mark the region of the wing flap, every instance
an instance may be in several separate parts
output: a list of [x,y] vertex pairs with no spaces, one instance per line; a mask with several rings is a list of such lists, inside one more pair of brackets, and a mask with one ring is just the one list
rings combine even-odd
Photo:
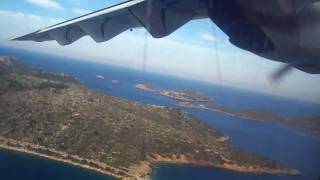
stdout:
[[123,32],[131,28],[140,27],[141,27],[141,24],[133,17],[131,15],[127,10],[128,9],[124,9],[119,12],[115,14],[87,20],[82,22],[79,22],[78,26],[87,34],[93,38],[96,42],[102,42],[107,41],[118,35]]
[[82,29],[78,26],[70,26],[70,27],[55,29],[48,32],[51,38],[55,40],[61,45],[67,45],[72,43],[79,39],[85,35],[86,35]]
[[128,8],[133,15],[133,16],[137,18],[140,23],[146,28],[153,37],[157,38],[161,38],[168,35],[172,33],[179,28],[189,21],[193,19],[196,14],[196,10],[198,10],[199,2],[192,0],[174,0],[168,1],[154,0],[152,1],[147,1]]
[[121,33],[131,28],[137,27],[141,27],[141,24],[128,12],[127,7],[128,7],[142,2],[146,0],[132,0],[134,1],[129,1],[98,11],[89,14],[67,21],[54,25],[20,37],[11,40],[28,41],[34,41],[39,42],[46,41],[55,40],[61,45],[66,45],[70,44],[84,36],[88,35],[97,42],[101,42],[109,40]]

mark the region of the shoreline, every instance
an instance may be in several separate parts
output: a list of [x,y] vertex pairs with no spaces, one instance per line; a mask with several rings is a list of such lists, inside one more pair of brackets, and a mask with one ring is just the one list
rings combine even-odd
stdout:
[[[220,165],[214,164],[208,161],[194,160],[184,155],[173,155],[170,157],[164,157],[157,154],[153,154],[151,158],[149,155],[148,159],[137,164],[123,169],[127,169],[127,171],[107,165],[103,163],[92,160],[87,159],[83,159],[79,157],[73,157],[62,152],[50,150],[51,153],[59,153],[60,157],[39,152],[36,152],[36,150],[43,149],[48,149],[41,146],[35,145],[28,143],[24,143],[17,141],[5,138],[0,137],[0,149],[2,149],[14,151],[29,154],[43,158],[71,165],[98,173],[118,179],[127,180],[150,180],[150,176],[153,171],[156,164],[163,164],[186,165],[203,166],[222,169],[240,173],[258,174],[279,175],[284,175],[291,176],[302,175],[299,171],[288,169],[289,170],[274,169],[252,166],[243,166],[236,164],[228,163],[228,160],[224,163]],[[84,160],[88,163],[82,163],[69,159],[70,157],[74,158],[78,158],[77,160]],[[35,150],[30,150],[31,147]],[[106,171],[106,168],[111,169]]]
[[180,157],[174,155],[171,158],[163,157],[160,155],[154,155],[154,157],[150,159],[149,163],[152,165],[157,164],[166,164],[183,165],[187,165],[202,166],[215,168],[234,172],[252,174],[272,175],[276,175],[297,176],[302,174],[297,170],[293,169],[273,169],[265,167],[253,166],[244,166],[234,163],[230,160],[222,156],[225,162],[221,164],[215,164],[211,162],[202,160],[195,160],[184,155],[180,155]]
[[[82,84],[77,84],[63,76],[42,72],[39,76],[33,76],[31,69],[21,66],[23,74],[19,74],[17,69],[13,68],[9,78],[5,78],[3,82],[18,84],[13,93],[5,93],[1,106],[6,111],[2,112],[3,117],[2,130],[7,138],[0,136],[0,141],[6,149],[22,152],[87,169],[120,179],[147,179],[157,163],[209,165],[213,168],[229,169],[236,172],[294,175],[296,171],[288,168],[273,160],[244,151],[222,142],[227,141],[228,137],[222,136],[223,133],[217,130],[209,131],[210,127],[188,113],[176,108],[154,105],[150,106],[128,100],[96,92]],[[206,98],[195,91],[166,90],[167,96],[173,99],[182,97],[191,101]],[[11,63],[15,64],[15,59],[9,59]],[[147,87],[156,89],[156,87],[148,85]],[[109,136],[112,141],[104,139]]]
[[175,90],[165,89],[161,89],[152,85],[145,84],[141,83],[137,84],[134,87],[138,89],[150,92],[155,92],[162,96],[170,98],[176,100],[180,101],[197,102],[211,102],[213,99],[207,96],[199,94],[199,93],[190,92]]
[[78,163],[76,163],[72,161],[65,160],[61,158],[58,158],[54,157],[39,153],[32,151],[22,149],[13,147],[0,144],[0,149],[12,151],[21,153],[28,154],[38,157],[43,158],[47,160],[50,160],[63,163],[66,164],[72,165],[80,168],[85,169],[108,176],[110,176],[116,179],[120,177],[116,177],[110,173],[105,172],[96,168],[88,166]]
[[[61,157],[59,157],[42,153],[38,152],[34,150],[30,150],[27,148],[44,148],[42,147],[37,145],[33,145],[29,143],[24,143],[9,139],[4,138],[0,138],[0,149],[2,149],[19,152],[22,153],[29,154],[43,158],[49,160],[51,160],[71,165],[81,168],[99,173],[103,175],[110,176],[116,179],[125,179],[123,178],[125,177],[115,173],[116,172],[124,172],[123,170],[115,168],[99,162],[94,161],[94,160],[83,159],[81,160],[86,160],[87,164],[76,162],[66,158],[73,155],[68,155],[62,152],[56,151],[53,152],[56,153],[60,153]],[[102,169],[103,164],[105,168],[107,167],[115,171],[115,172],[104,170]],[[93,164],[96,166],[98,167],[94,167]],[[91,163],[93,165],[88,165]],[[101,167],[98,166],[100,165]],[[125,174],[128,175],[130,174]]]
[[[192,108],[193,109],[199,109],[212,111],[222,113],[228,116],[239,118],[246,120],[258,122],[261,122],[277,124],[283,125],[288,127],[301,129],[312,133],[320,133],[320,129],[318,128],[314,128],[320,123],[316,123],[316,122],[320,117],[314,116],[316,117],[296,117],[298,118],[280,116],[264,110],[256,109],[250,109],[253,110],[260,110],[259,114],[256,113],[258,112],[249,112],[245,110],[234,110],[225,108],[222,106],[214,105],[198,104],[192,102],[186,101],[181,101],[183,102],[178,102],[178,107],[184,109]],[[300,122],[305,122],[304,124]]]

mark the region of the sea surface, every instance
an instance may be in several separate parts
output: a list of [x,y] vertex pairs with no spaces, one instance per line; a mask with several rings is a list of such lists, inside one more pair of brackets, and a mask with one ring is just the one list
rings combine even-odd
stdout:
[[[170,106],[177,106],[176,101],[152,92],[146,92],[135,88],[134,85],[138,83],[147,83],[156,85],[162,88],[185,90],[196,90],[213,98],[216,104],[235,109],[258,108],[267,110],[283,116],[296,117],[320,115],[320,105],[286,98],[226,87],[173,77],[134,70],[116,66],[83,61],[75,59],[9,48],[0,46],[0,55],[14,56],[25,63],[30,64],[47,71],[66,73],[76,77],[89,87],[97,91],[143,103]],[[280,179],[291,180],[316,180],[320,174],[320,134],[307,132],[303,130],[270,123],[264,123],[246,120],[207,110],[193,109],[187,109],[192,115],[211,126],[229,135],[231,144],[249,152],[273,159],[291,168],[295,168],[302,172],[303,176],[280,176],[245,174],[207,167],[161,164],[157,165],[151,179],[160,180],[179,180],[248,179],[276,180]],[[92,179],[97,180],[110,178],[87,170],[34,156],[4,150],[0,150],[0,179],[30,179],[34,180],[41,179],[51,180],[58,179]],[[97,79],[95,75],[103,75],[105,79]],[[120,84],[112,84],[111,80],[118,80]]]

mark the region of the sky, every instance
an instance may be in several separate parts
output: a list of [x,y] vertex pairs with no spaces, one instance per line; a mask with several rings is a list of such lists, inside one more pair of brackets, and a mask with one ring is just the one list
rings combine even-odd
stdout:
[[[208,19],[192,21],[188,23],[172,34],[164,38],[158,39],[154,39],[142,28],[127,31],[115,37],[109,41],[101,43],[96,43],[89,37],[85,37],[68,46],[60,46],[55,41],[42,43],[30,42],[11,42],[9,39],[32,32],[45,27],[97,10],[122,2],[121,0],[0,0],[0,44],[3,45],[71,57],[83,60],[117,65],[135,69],[171,75],[183,78],[188,78],[207,82],[220,85],[230,86],[300,99],[320,103],[320,75],[315,75],[307,74],[298,70],[294,70],[277,85],[272,84],[267,78],[284,64],[265,59],[238,48],[229,43],[228,38],[217,26]],[[147,61],[144,63],[144,56],[145,52]]]

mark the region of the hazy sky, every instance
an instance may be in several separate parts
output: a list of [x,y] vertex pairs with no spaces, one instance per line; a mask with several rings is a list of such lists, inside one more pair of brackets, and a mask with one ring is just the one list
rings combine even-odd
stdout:
[[[158,72],[176,76],[195,79],[212,83],[233,86],[275,94],[293,97],[320,103],[320,75],[310,75],[297,70],[292,71],[281,83],[276,86],[270,84],[268,78],[277,68],[281,67],[281,63],[275,62],[261,58],[248,52],[244,51],[233,46],[228,41],[228,37],[222,32],[208,19],[194,21],[190,22],[168,37],[160,39],[154,39],[142,29],[136,29],[131,32],[127,31],[107,42],[101,43],[96,43],[89,37],[85,37],[71,45],[67,46],[60,46],[55,42],[36,43],[32,42],[8,42],[10,38],[32,32],[41,28],[103,8],[121,2],[120,0],[0,0],[0,42],[2,45],[11,46],[62,55],[80,58],[84,60],[104,62],[139,69],[145,68],[146,71]],[[147,63],[143,66],[143,58],[144,50],[147,52]],[[144,49],[145,36],[147,36],[148,48]]]

